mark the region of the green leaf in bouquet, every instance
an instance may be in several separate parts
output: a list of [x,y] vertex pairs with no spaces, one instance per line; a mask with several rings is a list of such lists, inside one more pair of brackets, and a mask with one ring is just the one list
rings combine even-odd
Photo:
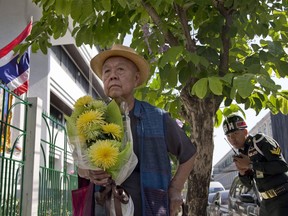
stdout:
[[70,138],[78,136],[77,135],[77,130],[76,125],[74,119],[66,115],[64,115],[65,120],[66,118],[66,123],[67,133]]
[[132,152],[133,148],[133,146],[131,142],[127,142],[125,147],[119,154],[117,158],[117,163],[112,167],[107,170],[111,175],[112,177],[112,179],[116,179],[118,175],[121,170],[121,169],[128,161]]
[[121,112],[119,107],[115,100],[113,100],[107,105],[106,116],[106,121],[109,123],[114,123],[120,126],[123,132],[123,122]]

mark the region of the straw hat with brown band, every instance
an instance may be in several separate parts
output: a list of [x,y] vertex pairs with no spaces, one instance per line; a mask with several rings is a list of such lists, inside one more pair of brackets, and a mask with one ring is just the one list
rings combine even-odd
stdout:
[[106,50],[98,54],[91,60],[90,64],[92,69],[97,76],[101,79],[102,79],[102,67],[104,63],[108,58],[117,56],[120,57],[124,57],[128,59],[134,63],[138,68],[140,73],[140,80],[138,84],[138,86],[140,86],[146,82],[148,78],[150,69],[149,63],[133,49],[124,45],[114,44],[110,50]]

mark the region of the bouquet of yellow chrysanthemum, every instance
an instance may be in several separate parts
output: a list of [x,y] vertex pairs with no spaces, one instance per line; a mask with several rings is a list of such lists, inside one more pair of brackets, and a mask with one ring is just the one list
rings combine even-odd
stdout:
[[124,101],[121,104],[121,109],[113,99],[107,104],[101,100],[96,100],[89,96],[83,96],[77,100],[74,105],[74,109],[71,116],[65,116],[68,137],[73,151],[73,157],[76,164],[79,168],[93,170],[101,169],[106,171],[111,174],[113,180],[110,185],[107,185],[104,191],[96,199],[104,206],[104,202],[111,203],[110,209],[105,210],[110,212],[110,215],[117,215],[115,206],[121,205],[121,210],[123,215],[133,215],[134,209],[133,201],[122,187],[120,186],[133,171],[138,161],[136,156],[133,151],[133,142],[127,105]]
[[101,100],[96,100],[89,96],[84,96],[79,98],[74,105],[74,109],[70,117],[65,115],[67,130],[69,141],[73,149],[73,156],[75,162],[79,168],[94,170],[101,169],[106,171],[111,174],[112,178],[117,185],[123,183],[133,170],[138,162],[137,158],[133,151],[133,146],[129,115],[124,102],[120,108],[114,100],[111,101],[107,104]]

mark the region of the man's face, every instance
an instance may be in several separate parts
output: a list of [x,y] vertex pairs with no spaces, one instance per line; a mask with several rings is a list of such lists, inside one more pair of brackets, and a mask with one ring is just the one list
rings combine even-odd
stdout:
[[139,80],[139,74],[138,69],[134,63],[127,59],[123,57],[109,57],[104,63],[102,69],[102,79],[104,86],[104,91],[106,95],[114,99],[121,98],[128,99],[133,96],[133,91],[135,87],[137,87]]
[[248,133],[246,129],[242,129],[244,130],[237,130],[226,135],[228,140],[234,148],[239,149],[243,148],[244,146],[247,134]]

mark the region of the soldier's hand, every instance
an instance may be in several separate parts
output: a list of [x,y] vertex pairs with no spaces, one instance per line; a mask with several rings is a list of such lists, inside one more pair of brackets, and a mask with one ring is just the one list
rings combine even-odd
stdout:
[[239,157],[234,157],[233,159],[238,170],[244,170],[244,169],[248,170],[249,168],[249,166],[251,162],[250,158],[247,155],[241,154],[240,153]]

